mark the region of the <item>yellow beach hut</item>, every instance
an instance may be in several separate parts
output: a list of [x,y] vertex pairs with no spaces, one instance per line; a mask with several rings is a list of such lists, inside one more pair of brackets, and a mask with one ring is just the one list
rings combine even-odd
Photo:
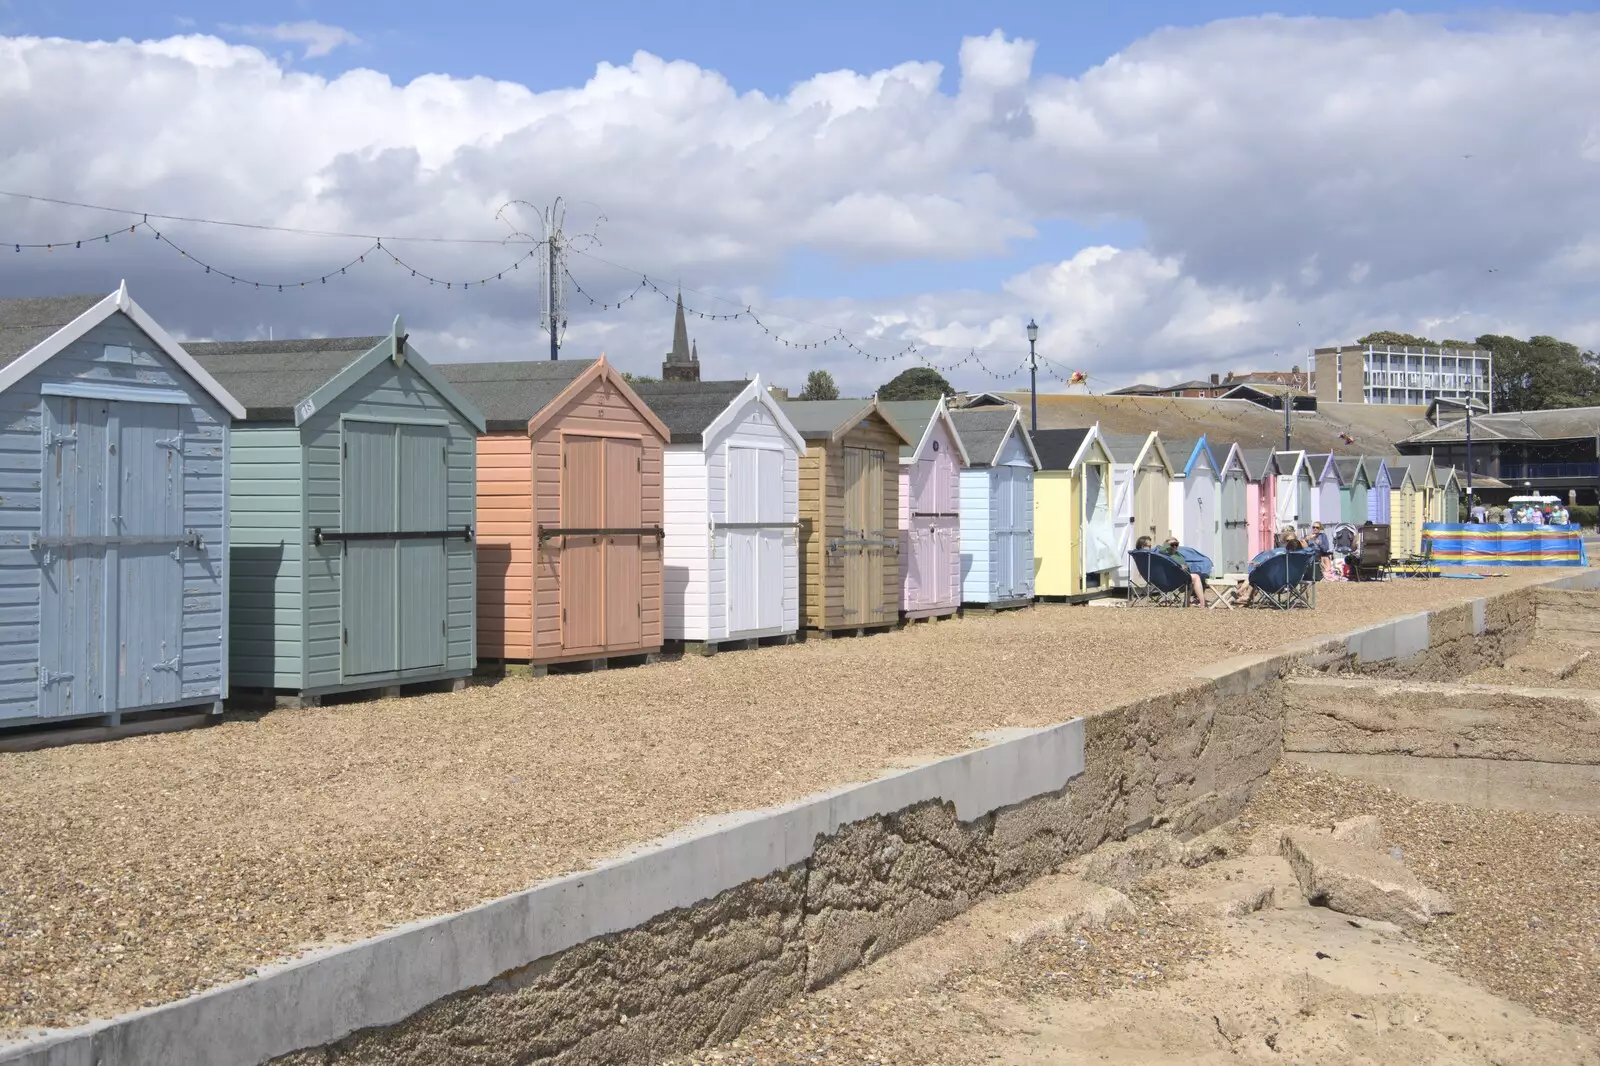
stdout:
[[1118,562],[1113,501],[1113,458],[1096,427],[1041,430],[1034,434],[1034,445],[1041,465],[1035,476],[1034,509],[1035,595],[1041,598],[1075,598],[1112,587]]
[[1433,463],[1431,456],[1403,456],[1390,462],[1391,484],[1391,553],[1396,556],[1420,555],[1422,548],[1422,526],[1428,519],[1437,493]]

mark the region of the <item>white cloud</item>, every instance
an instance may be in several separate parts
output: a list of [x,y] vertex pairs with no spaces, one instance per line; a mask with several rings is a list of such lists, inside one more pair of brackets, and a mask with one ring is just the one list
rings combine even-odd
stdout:
[[[315,77],[254,48],[194,34],[141,43],[0,39],[0,187],[189,214],[337,231],[500,236],[492,214],[507,199],[569,197],[574,230],[603,210],[603,259],[644,269],[667,290],[681,278],[693,304],[722,314],[753,303],[779,333],[812,344],[844,326],[868,351],[891,355],[914,343],[944,365],[977,348],[991,368],[1015,367],[1029,316],[1041,322],[1041,351],[1112,386],[1140,375],[1171,377],[1300,361],[1311,347],[1377,328],[1544,331],[1598,344],[1589,296],[1600,274],[1600,187],[1594,116],[1600,108],[1600,18],[1505,16],[1470,24],[1393,14],[1370,20],[1257,18],[1154,33],[1074,79],[1035,74],[1036,44],[995,33],[960,43],[957,89],[942,92],[940,65],[912,60],[875,72],[823,72],[778,96],[742,91],[711,70],[642,53],[625,65],[600,64],[587,84],[543,93],[507,81],[428,75],[400,85],[372,69]],[[215,283],[141,233],[135,240],[48,258],[0,255],[0,290],[111,287],[125,272],[143,302],[189,333],[374,331],[398,309],[424,338],[455,354],[503,358],[540,351],[536,294],[527,270],[485,290],[432,289],[381,260],[282,297]],[[808,366],[828,365],[848,388],[871,388],[894,370],[836,345],[796,352],[773,344],[753,324],[691,321],[710,374],[764,373],[797,383]],[[296,280],[350,259],[362,243],[170,224],[169,235],[233,272]],[[569,317],[569,352],[607,351],[630,370],[652,370],[669,343],[669,303],[648,290],[619,311],[601,313],[575,294]],[[853,296],[855,270],[927,262],[974,262],[973,281],[890,298]],[[22,240],[99,232],[103,215],[0,200],[0,238]],[[407,243],[403,256],[440,277],[479,278],[511,262],[515,248]],[[1132,223],[1138,244],[1037,250],[1030,236],[1108,220]],[[849,266],[832,284],[812,265],[806,288],[829,298],[783,297],[785,270],[800,248]],[[638,282],[594,259],[574,257],[572,273],[604,303]],[[310,23],[271,28],[263,37],[325,51],[354,41],[347,31]],[[953,375],[963,385],[994,384],[968,362]]]
[[267,40],[304,45],[303,59],[326,57],[339,47],[360,44],[362,39],[346,29],[314,21],[297,21],[270,25],[222,25],[222,30],[258,40]]

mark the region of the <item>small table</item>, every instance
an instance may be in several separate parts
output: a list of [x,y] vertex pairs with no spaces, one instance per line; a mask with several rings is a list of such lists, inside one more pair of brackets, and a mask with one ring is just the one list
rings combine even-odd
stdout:
[[1231,611],[1240,602],[1248,587],[1247,575],[1238,574],[1222,574],[1215,578],[1213,589],[1216,595],[1212,602],[1208,605],[1208,609],[1215,609],[1219,606]]

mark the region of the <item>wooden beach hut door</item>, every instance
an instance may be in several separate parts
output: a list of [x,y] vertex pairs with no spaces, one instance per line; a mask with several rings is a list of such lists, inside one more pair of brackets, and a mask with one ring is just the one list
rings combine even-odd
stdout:
[[844,581],[843,614],[845,624],[851,626],[870,626],[882,624],[891,611],[884,603],[884,451],[874,449],[844,448],[842,452],[844,475],[844,516],[843,541],[836,555],[841,557]]
[[1146,535],[1159,542],[1169,534],[1170,483],[1157,468],[1145,467],[1136,472],[1134,509],[1135,525],[1135,537]]
[[639,646],[642,638],[642,471],[643,443],[639,439],[567,436],[563,440],[562,528],[594,532],[563,534],[560,562],[562,653],[577,653]]
[[341,490],[342,575],[341,579],[342,675],[353,678],[443,666],[446,656],[446,564],[448,428],[441,426],[345,420],[342,425]]
[[731,446],[727,449],[727,508],[728,630],[730,636],[782,629],[784,536],[783,509],[783,453],[777,449]]
[[1245,573],[1248,563],[1250,520],[1246,482],[1243,477],[1231,475],[1223,480],[1221,511],[1223,526],[1221,543],[1217,562],[1221,573]]
[[41,564],[39,716],[52,717],[99,714],[172,703],[182,699],[182,573],[188,546],[183,527],[183,471],[179,405],[46,396],[43,424],[45,475],[41,483],[42,527],[34,547]]

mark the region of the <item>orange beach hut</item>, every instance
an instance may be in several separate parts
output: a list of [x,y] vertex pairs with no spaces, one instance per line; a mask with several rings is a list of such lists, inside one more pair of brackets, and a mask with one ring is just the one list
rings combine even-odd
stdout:
[[486,432],[477,439],[478,645],[481,658],[549,664],[654,653],[662,646],[663,446],[670,437],[667,428],[603,357],[599,359],[440,365],[438,369],[486,416]]

